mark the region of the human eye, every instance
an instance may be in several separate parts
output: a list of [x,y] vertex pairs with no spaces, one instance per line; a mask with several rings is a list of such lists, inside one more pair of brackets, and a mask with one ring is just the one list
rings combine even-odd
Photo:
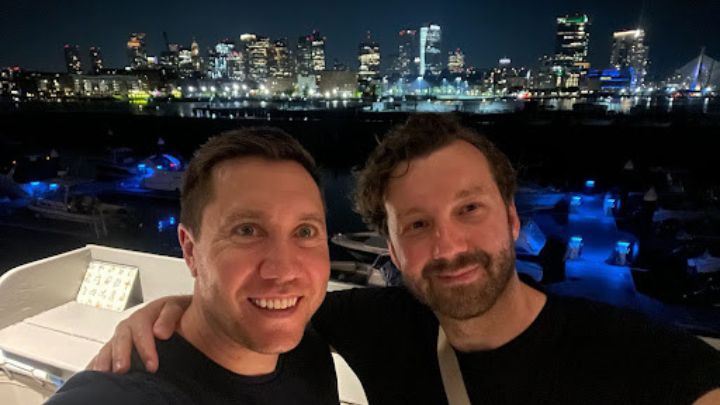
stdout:
[[414,220],[410,221],[403,227],[404,233],[409,233],[418,232],[424,229],[428,226],[428,222],[426,220],[420,219],[416,219],[418,220]]
[[296,233],[297,236],[302,239],[311,239],[317,236],[319,232],[318,232],[317,228],[311,225],[301,225],[301,226],[297,228]]
[[467,213],[472,212],[477,210],[482,206],[478,203],[474,202],[464,204],[461,208],[461,212],[463,213]]
[[258,235],[258,231],[257,227],[253,224],[242,224],[236,227],[235,226],[233,233],[238,236],[245,237],[253,237]]

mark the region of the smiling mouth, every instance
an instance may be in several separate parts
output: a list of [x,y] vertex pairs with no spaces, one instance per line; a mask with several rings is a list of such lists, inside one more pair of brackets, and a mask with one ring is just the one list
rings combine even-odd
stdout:
[[289,309],[295,307],[302,297],[296,296],[297,297],[273,298],[249,298],[248,300],[254,305],[259,308],[266,310],[284,310]]
[[459,281],[469,277],[475,272],[480,271],[480,266],[476,265],[471,266],[467,267],[454,271],[441,273],[435,276],[442,281]]

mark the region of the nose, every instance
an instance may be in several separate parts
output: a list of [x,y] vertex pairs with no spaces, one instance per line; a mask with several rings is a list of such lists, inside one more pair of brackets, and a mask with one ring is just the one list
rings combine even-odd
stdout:
[[273,240],[270,247],[266,252],[266,257],[260,267],[260,275],[263,279],[272,280],[282,283],[291,281],[298,277],[300,267],[296,257],[296,253],[294,247],[291,242],[282,240]]
[[462,228],[451,220],[437,220],[433,230],[433,249],[432,253],[434,259],[446,259],[450,260],[460,253],[467,251],[468,247],[467,240],[467,236]]

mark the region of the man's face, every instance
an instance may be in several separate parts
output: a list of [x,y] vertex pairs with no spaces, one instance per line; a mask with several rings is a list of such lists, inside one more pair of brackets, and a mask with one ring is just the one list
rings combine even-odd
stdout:
[[519,233],[519,222],[514,205],[508,206],[504,203],[483,153],[465,141],[456,141],[426,156],[411,160],[408,165],[402,162],[395,170],[386,190],[385,206],[388,217],[389,245],[393,261],[401,271],[406,284],[419,299],[441,315],[460,320],[481,315],[492,307],[505,289],[514,271],[514,241]]
[[194,300],[198,300],[208,325],[244,347],[259,353],[279,353],[289,351],[299,343],[307,323],[324,298],[330,271],[324,208],[319,189],[307,171],[298,163],[290,161],[273,161],[251,157],[223,162],[213,170],[213,197],[203,210],[200,237],[190,241],[191,258],[185,257],[196,278]]

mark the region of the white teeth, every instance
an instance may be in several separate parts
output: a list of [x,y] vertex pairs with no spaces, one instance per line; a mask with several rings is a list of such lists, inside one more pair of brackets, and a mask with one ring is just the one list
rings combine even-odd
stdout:
[[291,297],[293,298],[270,299],[253,299],[251,300],[255,305],[264,309],[277,310],[288,309],[286,308],[294,307],[297,303],[299,297]]

